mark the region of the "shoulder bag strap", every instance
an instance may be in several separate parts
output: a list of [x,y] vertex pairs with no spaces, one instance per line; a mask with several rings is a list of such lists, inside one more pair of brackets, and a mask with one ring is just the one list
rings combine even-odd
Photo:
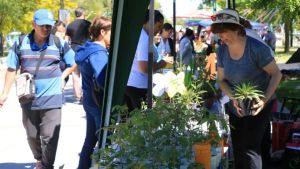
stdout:
[[35,78],[37,74],[40,67],[42,61],[45,55],[46,51],[46,49],[45,49],[41,52],[40,57],[38,63],[37,63],[34,75]]

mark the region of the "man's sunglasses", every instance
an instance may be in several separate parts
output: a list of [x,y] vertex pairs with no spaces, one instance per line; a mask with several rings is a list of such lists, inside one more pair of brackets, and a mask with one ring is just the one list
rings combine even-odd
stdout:
[[238,22],[237,18],[234,16],[229,14],[225,14],[223,13],[224,14],[219,14],[211,16],[212,21],[221,20],[226,20],[230,19],[234,20]]

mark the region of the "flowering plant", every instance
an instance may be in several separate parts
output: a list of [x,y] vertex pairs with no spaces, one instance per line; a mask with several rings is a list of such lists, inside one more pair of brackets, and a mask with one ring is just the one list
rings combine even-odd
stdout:
[[[126,122],[111,126],[107,128],[113,133],[109,138],[112,145],[98,151],[92,156],[99,162],[98,164],[107,168],[116,168],[116,166],[127,168],[137,168],[141,169],[152,168],[200,168],[201,164],[195,163],[193,146],[195,143],[211,141],[210,134],[216,130],[215,121],[221,121],[217,116],[208,113],[207,109],[201,106],[201,89],[199,81],[194,80],[188,88],[185,84],[185,73],[181,72],[177,74],[169,72],[164,75],[160,74],[155,75],[153,81],[156,84],[153,89],[153,94],[159,97],[155,98],[153,109],[142,108],[133,110]],[[115,115],[127,114],[127,107],[121,106],[116,106],[113,110]],[[169,100],[165,100],[164,92],[166,92]]]
[[161,96],[166,92],[168,96],[169,97],[171,98],[175,96],[176,93],[180,93],[181,95],[185,94],[187,90],[184,84],[184,79],[185,75],[184,72],[181,72],[176,75],[171,71],[169,71],[165,74],[157,73],[153,75],[153,83],[156,84],[153,89],[153,95],[156,96]]

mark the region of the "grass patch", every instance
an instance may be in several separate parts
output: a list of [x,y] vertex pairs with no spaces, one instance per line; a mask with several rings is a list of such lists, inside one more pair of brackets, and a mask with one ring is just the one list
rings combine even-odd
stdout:
[[279,46],[281,47],[276,47],[275,56],[276,63],[286,63],[286,62],[293,54],[298,48],[299,47],[291,47],[289,52],[288,53],[284,53],[284,47],[282,46],[283,47]]
[[288,96],[292,98],[295,98],[300,99],[300,89],[299,91],[300,85],[300,80],[289,80],[285,81],[281,81],[281,82],[278,87],[276,91],[277,96],[280,98],[282,98]]

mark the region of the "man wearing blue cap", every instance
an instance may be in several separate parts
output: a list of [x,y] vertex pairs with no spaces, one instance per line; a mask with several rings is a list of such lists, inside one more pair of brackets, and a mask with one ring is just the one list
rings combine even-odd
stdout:
[[[62,95],[62,79],[63,79],[72,72],[76,65],[74,61],[74,52],[64,40],[60,39],[63,56],[61,56],[58,48],[54,41],[54,36],[50,34],[55,21],[52,13],[45,9],[39,9],[34,14],[32,25],[33,29],[30,33],[24,36],[23,40],[16,41],[9,52],[7,59],[7,71],[3,91],[0,97],[0,108],[2,107],[7,98],[10,89],[16,76],[16,72],[19,68],[22,73],[28,73],[32,74],[34,78],[35,90],[35,98],[26,103],[20,101],[23,117],[23,124],[26,131],[28,142],[34,156],[37,161],[36,165],[36,169],[53,169],[57,147],[59,135],[61,119]],[[67,68],[62,72],[60,68],[60,61],[65,62]]]

